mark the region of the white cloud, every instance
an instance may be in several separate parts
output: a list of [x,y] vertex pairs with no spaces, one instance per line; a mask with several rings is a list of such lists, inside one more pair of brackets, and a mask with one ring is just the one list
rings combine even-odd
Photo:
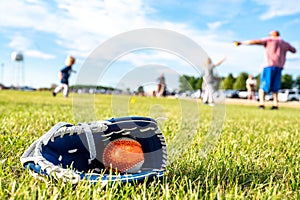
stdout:
[[23,36],[18,34],[18,35],[15,36],[11,38],[11,42],[7,45],[10,47],[15,50],[23,50],[28,48],[31,44],[31,40]]
[[28,3],[21,1],[15,0],[11,0],[9,1],[5,1],[5,3],[1,3],[0,10],[0,26],[8,27],[12,27],[23,28],[21,27],[29,28],[33,28],[37,29],[39,27],[40,30],[43,25],[43,23],[47,17],[47,14],[49,14],[46,9],[45,4],[40,3]]
[[207,23],[208,28],[212,30],[214,30],[225,24],[226,22],[221,21],[217,21],[215,22]]
[[55,58],[55,56],[50,54],[44,53],[40,51],[34,50],[26,50],[25,55],[28,57],[39,58],[44,59],[46,60]]
[[300,13],[300,4],[299,0],[284,0],[286,1],[278,0],[256,0],[256,1],[258,4],[267,6],[268,8],[266,12],[259,17],[263,20],[265,20],[270,19],[275,17],[286,16]]
[[198,2],[198,11],[201,15],[210,16],[218,16],[218,14],[221,14],[223,19],[231,18],[237,15],[240,11],[242,4],[245,1],[243,0],[216,0],[212,2],[211,0],[202,0]]
[[141,66],[146,65],[150,63],[164,63],[165,66],[168,62],[175,62],[175,60],[178,65],[189,65],[189,64],[176,55],[162,50],[152,50],[150,51],[146,50],[148,51],[135,52],[128,54],[120,58],[119,61],[129,62],[134,66]]
[[143,4],[142,0],[112,1],[105,1],[93,0],[88,3],[84,1],[64,0],[57,1],[56,8],[52,8],[46,3],[36,3],[36,1],[32,1],[29,3],[15,0],[11,0],[1,4],[0,9],[0,26],[5,27],[11,27],[19,29],[26,28],[36,31],[54,34],[57,38],[56,42],[60,45],[64,47],[72,50],[76,49],[78,55],[82,55],[87,56],[90,52],[96,48],[98,44],[111,37],[122,32],[138,28],[148,27],[154,24],[145,18],[145,12],[152,12],[150,8]]
[[[199,36],[209,42],[209,38],[204,34],[184,23],[175,23],[163,20],[159,21],[146,18],[147,14],[154,11],[140,0],[113,1],[107,0],[104,1],[92,0],[87,3],[83,1],[65,0],[57,0],[57,5],[53,8],[49,7],[46,3],[37,3],[31,0],[29,4],[21,1],[11,0],[0,6],[0,26],[5,27],[11,27],[19,29],[23,28],[27,28],[37,32],[54,34],[56,38],[55,42],[76,56],[86,57],[100,44],[111,37],[126,31],[140,28],[151,27],[163,28],[179,32],[188,36],[196,38]],[[210,28],[214,29],[222,25],[222,22],[209,23]],[[13,41],[10,46],[21,46],[22,42]],[[24,43],[23,49],[35,49],[29,44]],[[10,12],[5,12],[5,10],[10,10]]]
[[[40,1],[35,0],[10,0],[0,2],[0,31],[5,30],[5,37],[11,39],[8,46],[14,50],[21,50],[25,52],[26,56],[45,59],[50,59],[55,58],[44,49],[35,50],[34,41],[34,37],[28,37],[21,31],[25,30],[35,35],[41,35],[46,33],[49,37],[49,41],[61,47],[59,51],[65,51],[72,54],[80,59],[86,59],[100,44],[116,35],[130,30],[142,28],[159,28],[168,29],[182,34],[198,43],[215,61],[226,55],[229,59],[220,67],[220,71],[233,72],[246,71],[258,73],[263,62],[263,48],[257,47],[234,47],[232,43],[234,34],[228,30],[221,29],[225,23],[231,25],[234,19],[240,12],[244,12],[243,7],[244,0],[220,0],[212,2],[209,0],[204,0],[197,3],[193,3],[194,6],[199,4],[199,8],[188,8],[192,10],[196,9],[200,16],[210,16],[209,20],[205,20],[200,26],[207,25],[208,29],[203,29],[193,26],[189,21],[180,23],[165,19],[161,16],[155,15],[154,9],[148,6],[146,0],[88,0],[90,1],[68,0]],[[300,8],[298,0],[287,0],[283,2],[279,0],[256,0],[259,5],[267,6],[267,12],[260,17],[263,19],[269,19],[274,17],[300,13]],[[149,54],[127,55],[121,58],[135,66],[148,64],[156,61],[164,63],[168,62],[183,65],[184,61],[169,53],[159,52]],[[292,56],[288,63],[288,67],[293,67],[297,65]],[[156,16],[150,19],[149,14]],[[222,21],[218,20],[222,15]],[[188,1],[186,7],[190,6]],[[293,23],[298,23],[297,19]],[[8,36],[10,33],[13,37]],[[155,9],[159,9],[158,5]]]
[[56,56],[48,54],[37,50],[31,49],[32,43],[31,39],[30,39],[19,34],[17,34],[17,35],[11,38],[11,41],[8,45],[9,47],[13,49],[13,51],[19,51],[24,52],[26,57],[40,58],[43,59],[52,59]]

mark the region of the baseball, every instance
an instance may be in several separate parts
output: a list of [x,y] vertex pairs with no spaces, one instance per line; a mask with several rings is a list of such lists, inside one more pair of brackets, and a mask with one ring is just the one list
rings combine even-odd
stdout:
[[116,172],[121,172],[119,173],[125,172],[134,173],[139,171],[144,162],[144,155],[143,153],[141,144],[135,140],[128,138],[120,138],[110,142],[104,149],[103,156],[103,163],[106,169],[111,169]]

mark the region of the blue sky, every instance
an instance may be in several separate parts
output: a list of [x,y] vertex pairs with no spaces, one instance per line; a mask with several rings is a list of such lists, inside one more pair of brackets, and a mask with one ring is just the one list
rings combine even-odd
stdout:
[[[171,30],[184,35],[198,43],[211,58],[216,62],[224,56],[228,58],[218,69],[218,73],[225,77],[229,73],[237,75],[241,72],[247,72],[256,75],[260,73],[264,57],[264,48],[257,46],[245,46],[235,47],[232,42],[236,40],[256,39],[266,37],[271,30],[278,29],[283,39],[289,42],[299,51],[295,54],[288,54],[284,72],[296,76],[300,75],[300,4],[299,0],[217,0],[188,0],[184,1],[174,0],[91,0],[87,1],[71,0],[51,0],[47,1],[31,0],[0,0],[0,7],[0,81],[6,85],[14,85],[17,81],[15,77],[18,65],[24,67],[24,80],[20,80],[21,84],[36,87],[49,87],[52,83],[59,84],[58,71],[63,67],[65,58],[69,53],[77,58],[74,68],[78,72],[89,56],[99,45],[113,37],[124,32],[142,28],[158,28]],[[130,53],[118,59],[108,71],[103,80],[99,80],[99,84],[115,86],[120,84],[120,77],[124,77],[132,67],[148,66],[153,63],[163,66],[164,71],[167,81],[171,87],[176,88],[177,76],[170,76],[176,74],[200,75],[178,57],[167,52],[161,51],[149,50]],[[21,51],[24,56],[24,62],[15,62],[10,58],[13,51]],[[77,74],[72,74],[70,81],[72,85],[76,82]],[[140,76],[149,76],[150,71],[145,68],[145,74]]]

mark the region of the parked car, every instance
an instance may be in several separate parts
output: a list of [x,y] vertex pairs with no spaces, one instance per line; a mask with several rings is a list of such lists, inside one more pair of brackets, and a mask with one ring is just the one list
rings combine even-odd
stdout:
[[19,90],[24,91],[36,91],[36,89],[32,87],[28,86],[23,86],[19,88]]
[[197,98],[197,99],[201,98],[202,93],[200,89],[197,90],[193,93],[191,95],[192,98]]
[[[273,92],[268,92],[270,93],[266,93],[265,96],[265,100],[268,101],[272,101],[273,99]],[[256,100],[259,101],[259,93],[257,92],[256,91],[255,96]]]
[[178,98],[183,97],[191,97],[191,95],[195,92],[193,91],[180,91],[174,96]]
[[248,92],[246,91],[239,91],[238,93],[238,97],[244,99],[246,99],[248,95]]
[[300,90],[298,89],[281,89],[283,90],[279,90],[278,95],[278,101],[284,102],[291,101],[296,101],[296,100],[300,101]]
[[238,92],[239,93],[237,90],[225,90],[224,93],[227,99],[228,98],[239,98]]

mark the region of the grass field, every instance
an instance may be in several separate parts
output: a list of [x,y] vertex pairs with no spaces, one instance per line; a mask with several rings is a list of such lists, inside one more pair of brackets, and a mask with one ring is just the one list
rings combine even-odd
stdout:
[[[73,116],[72,105],[72,96],[66,99],[59,95],[54,99],[49,92],[34,92],[0,91],[0,153],[1,157],[0,164],[0,199],[203,199],[300,199],[300,135],[299,130],[300,108],[294,108],[281,106],[277,111],[267,110],[258,110],[256,105],[226,105],[226,116],[221,133],[212,150],[204,157],[200,156],[201,145],[210,125],[213,113],[211,107],[199,104],[200,125],[194,140],[187,146],[187,151],[182,153],[178,158],[168,165],[168,174],[164,179],[142,184],[116,184],[103,187],[97,184],[91,185],[85,182],[80,182],[75,188],[73,185],[60,182],[44,182],[33,178],[21,165],[19,158],[32,142],[46,132],[55,124],[61,121],[77,123]],[[142,97],[135,97],[128,105],[128,110],[126,114],[133,115],[149,116],[162,114],[166,119],[162,130],[168,142],[174,135],[180,132],[180,127],[182,105],[175,99],[162,98],[158,99]],[[95,95],[95,107],[97,119],[105,119],[113,117],[111,96],[105,95]]]

